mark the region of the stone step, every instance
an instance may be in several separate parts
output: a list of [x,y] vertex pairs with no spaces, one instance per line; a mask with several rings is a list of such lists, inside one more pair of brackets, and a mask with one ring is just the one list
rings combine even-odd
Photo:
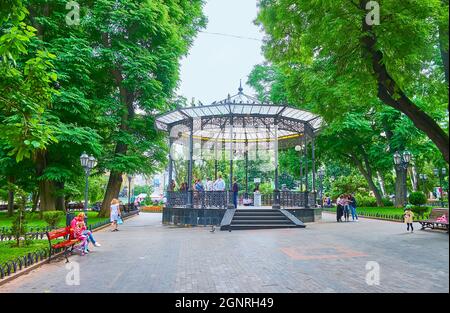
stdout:
[[233,220],[231,224],[231,225],[250,224],[259,224],[257,225],[264,224],[270,224],[289,225],[291,224],[294,225],[291,220]]

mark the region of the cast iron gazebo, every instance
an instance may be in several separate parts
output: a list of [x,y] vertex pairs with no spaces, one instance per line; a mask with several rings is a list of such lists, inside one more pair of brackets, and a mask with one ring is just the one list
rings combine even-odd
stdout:
[[[302,218],[306,222],[318,217],[316,193],[315,138],[322,125],[321,117],[306,111],[286,105],[260,101],[254,97],[244,94],[241,85],[237,94],[211,104],[179,108],[171,112],[158,116],[156,120],[156,128],[169,134],[170,153],[169,158],[169,183],[173,180],[175,150],[182,151],[183,158],[187,163],[187,190],[175,191],[169,187],[162,220],[166,224],[197,225],[222,225],[235,214],[232,198],[233,170],[233,161],[240,159],[245,161],[245,198],[253,199],[253,194],[249,193],[248,172],[249,158],[257,158],[263,152],[272,155],[268,159],[274,163],[274,189],[273,194],[263,197],[262,204],[265,208],[276,210]],[[219,158],[226,156],[230,169],[226,190],[197,192],[193,190],[193,167],[196,160],[215,160],[215,180],[218,175],[217,164]],[[301,178],[301,191],[279,190],[278,150],[292,148],[294,147],[304,161],[299,161],[299,171]],[[308,176],[311,171],[312,179]]]

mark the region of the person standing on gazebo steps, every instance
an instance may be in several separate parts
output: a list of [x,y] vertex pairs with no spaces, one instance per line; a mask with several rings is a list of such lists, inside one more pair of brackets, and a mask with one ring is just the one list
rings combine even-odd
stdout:
[[238,206],[238,199],[239,189],[239,185],[238,185],[236,177],[235,176],[233,180],[234,182],[232,186],[233,198],[233,203],[236,210]]
[[219,192],[218,198],[219,200],[219,206],[222,207],[227,203],[226,199],[226,195],[225,190],[226,186],[225,182],[222,178],[222,175],[218,175],[218,179],[214,182],[213,189],[215,192]]

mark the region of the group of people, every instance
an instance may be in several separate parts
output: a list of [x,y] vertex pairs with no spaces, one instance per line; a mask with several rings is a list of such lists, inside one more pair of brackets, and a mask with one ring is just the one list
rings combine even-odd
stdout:
[[71,222],[70,225],[71,232],[74,239],[77,239],[81,242],[80,246],[81,252],[83,256],[90,252],[89,247],[89,243],[96,247],[100,247],[101,245],[95,239],[91,231],[87,229],[85,222],[85,213],[81,213],[74,217]]
[[[204,183],[200,178],[195,178],[192,186],[192,190],[199,193],[204,192],[209,192],[216,191],[221,192],[226,191],[226,183],[222,177],[222,175],[218,175],[217,179],[214,182],[209,176]],[[234,177],[232,187],[233,199],[233,203],[236,209],[238,205],[239,185],[237,181],[236,177]],[[189,186],[187,182],[183,182],[180,186],[178,191],[183,192],[189,191]],[[169,185],[168,191],[176,191],[176,184],[174,180],[172,180]]]
[[[208,191],[225,191],[226,189],[226,184],[221,175],[218,175],[218,177],[215,181],[211,180],[212,179],[208,177],[204,184],[200,178],[195,178],[192,186],[192,190],[199,192]],[[178,190],[178,191],[183,192],[190,190],[189,189],[189,185],[187,182],[183,182],[180,186]],[[177,187],[176,186],[175,180],[172,180],[170,184],[169,183],[169,187],[168,191],[176,191]]]
[[[100,247],[102,245],[96,241],[91,231],[87,227],[85,221],[86,216],[84,213],[80,213],[74,217],[70,223],[70,228],[71,236],[75,239],[80,240],[80,249],[83,256],[90,252],[89,245],[90,244],[96,247]],[[117,199],[113,199],[111,203],[110,210],[110,217],[112,232],[119,231],[118,226],[121,222],[121,218],[120,201]]]
[[351,194],[344,194],[340,196],[339,196],[336,202],[337,206],[337,222],[343,222],[342,218],[344,217],[345,221],[348,222],[350,221],[350,214],[352,215],[352,219],[353,221],[357,221],[358,220],[357,209],[357,203],[355,197]]

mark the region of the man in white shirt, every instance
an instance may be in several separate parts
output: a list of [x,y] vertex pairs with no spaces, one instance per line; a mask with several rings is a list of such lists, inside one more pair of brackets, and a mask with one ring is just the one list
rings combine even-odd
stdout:
[[214,189],[214,182],[208,177],[206,181],[206,191],[213,191]]
[[219,175],[217,180],[215,181],[213,189],[215,190],[213,191],[225,191],[225,187],[226,187],[224,180],[223,180],[221,175]]

